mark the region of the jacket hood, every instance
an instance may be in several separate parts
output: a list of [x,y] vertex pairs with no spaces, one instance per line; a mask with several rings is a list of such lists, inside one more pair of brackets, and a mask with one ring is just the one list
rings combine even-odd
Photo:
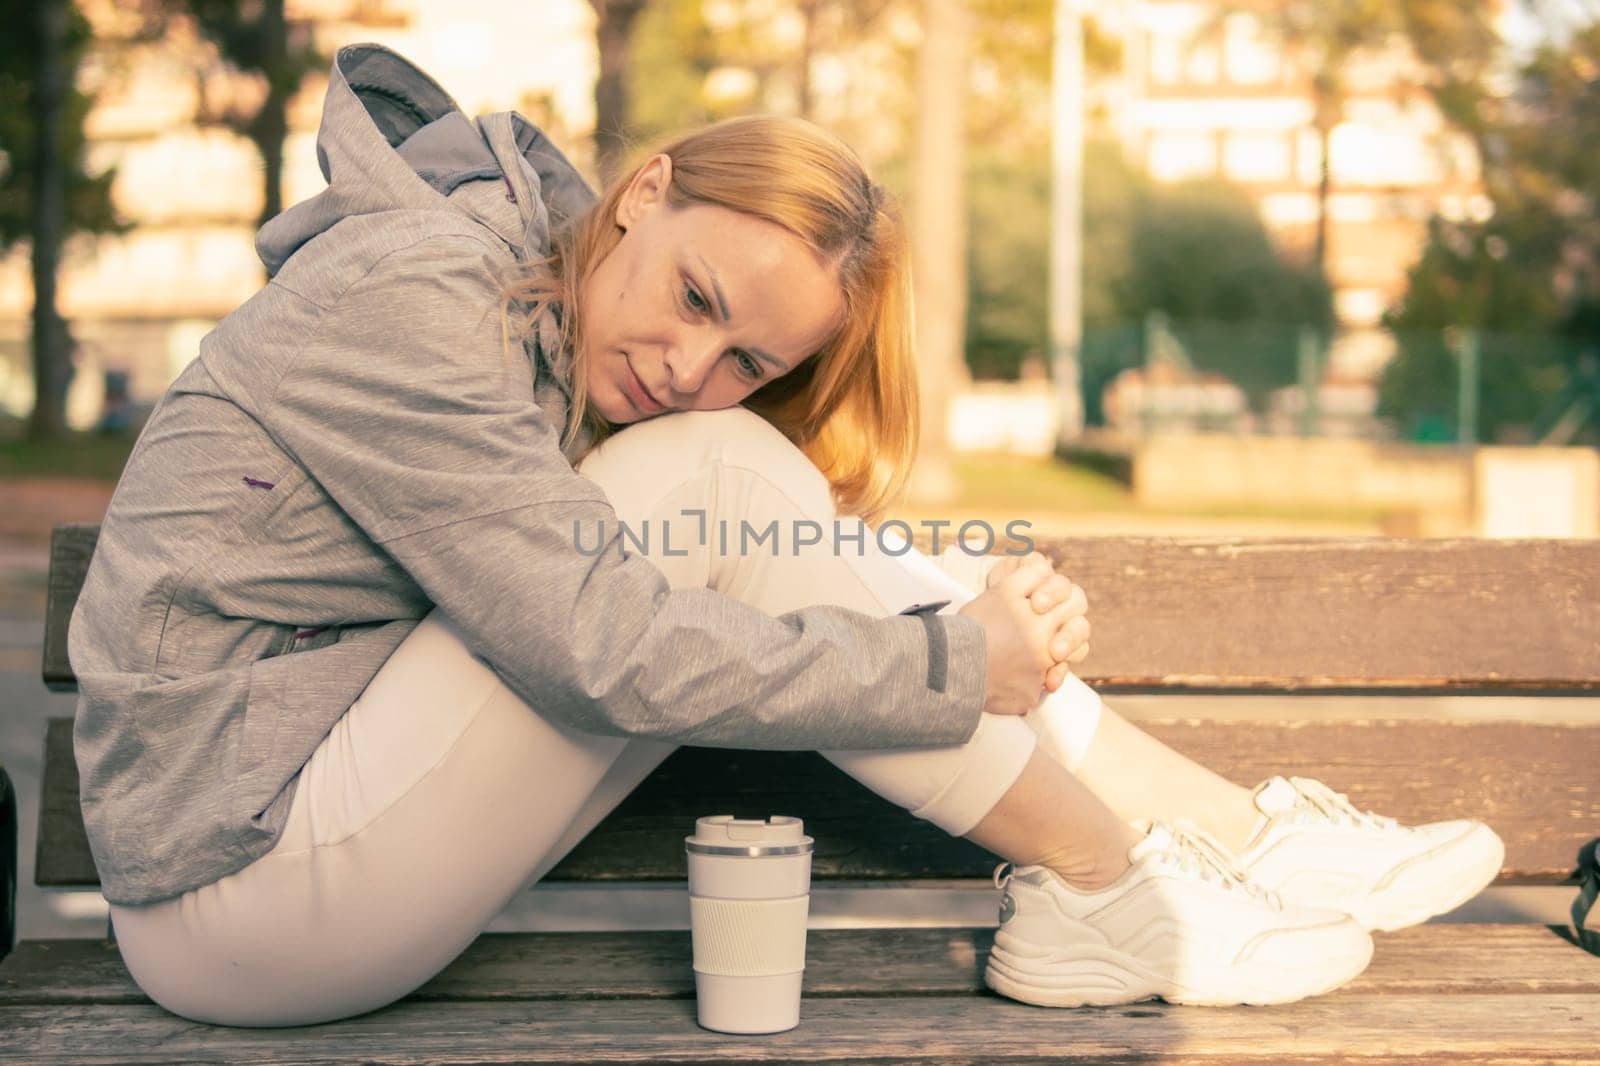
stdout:
[[[395,52],[374,43],[342,47],[334,58],[317,141],[318,162],[329,187],[268,221],[257,234],[256,250],[271,276],[303,245],[346,218],[395,210],[461,210],[497,232],[519,258],[536,258],[548,253],[551,228],[588,208],[597,198],[580,174],[543,133],[516,112],[503,112],[471,120],[433,79]],[[464,183],[487,180],[504,183],[507,196],[490,198],[493,208],[467,207],[467,200],[451,200],[449,195]]]

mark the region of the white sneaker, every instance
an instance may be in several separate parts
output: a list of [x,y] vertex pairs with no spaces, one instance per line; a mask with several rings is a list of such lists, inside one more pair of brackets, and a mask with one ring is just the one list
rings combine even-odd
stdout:
[[1471,820],[1457,820],[1412,827],[1353,807],[1343,795],[1312,779],[1273,777],[1256,788],[1253,801],[1261,815],[1253,834],[1234,861],[1251,879],[1278,892],[1291,904],[1340,910],[1353,916],[1368,929],[1393,930],[1418,923],[1459,906],[1480,892],[1499,873],[1505,855],[1502,841],[1486,824]]
[[1286,1003],[1331,990],[1356,977],[1369,963],[1373,947],[1370,935],[1344,913],[1287,907],[1277,895],[1252,884],[1233,867],[1222,847],[1192,826],[1140,823],[1147,835],[1128,852],[1132,868],[1110,886],[1092,893],[1075,889],[1044,866],[1023,866],[1001,876],[1010,863],[997,867],[994,881],[1002,891],[1000,923],[985,971],[986,985],[1004,996],[1042,1006],[1114,1005],[1158,997],[1175,1004],[1218,1005]]

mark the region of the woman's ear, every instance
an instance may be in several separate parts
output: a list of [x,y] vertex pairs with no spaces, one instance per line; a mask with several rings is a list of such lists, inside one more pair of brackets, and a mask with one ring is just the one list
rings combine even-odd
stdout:
[[616,210],[616,224],[626,231],[648,213],[666,202],[666,194],[671,181],[672,163],[670,157],[664,154],[657,154],[641,165],[634,175],[619,201]]

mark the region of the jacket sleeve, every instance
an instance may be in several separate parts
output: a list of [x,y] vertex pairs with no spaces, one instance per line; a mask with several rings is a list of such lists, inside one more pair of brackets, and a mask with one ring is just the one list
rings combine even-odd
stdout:
[[617,531],[617,519],[598,484],[576,473],[560,452],[558,428],[534,402],[531,367],[520,345],[504,351],[496,270],[485,246],[466,236],[426,240],[388,255],[323,313],[315,335],[284,372],[266,412],[269,430],[362,530],[397,562],[516,693],[539,712],[583,731],[725,747],[846,750],[962,743],[979,724],[986,682],[986,637],[977,621],[958,615],[880,618],[832,606],[813,606],[776,617],[710,589],[673,589],[648,558],[576,543],[578,529]]

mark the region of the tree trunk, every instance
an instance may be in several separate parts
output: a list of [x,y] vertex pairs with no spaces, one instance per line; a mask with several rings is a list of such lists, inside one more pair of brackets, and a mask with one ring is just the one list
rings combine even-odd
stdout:
[[628,53],[634,28],[649,0],[590,0],[597,14],[596,34],[599,58],[599,69],[595,87],[596,116],[595,131],[596,164],[602,189],[616,178],[626,157],[631,119],[631,107]]
[[1334,91],[1324,72],[1313,77],[1314,114],[1313,119],[1319,144],[1319,169],[1316,223],[1313,260],[1319,274],[1325,280],[1329,279],[1328,255],[1329,251],[1328,230],[1329,202],[1331,194],[1331,135],[1340,120],[1340,107],[1334,99]]
[[1328,219],[1331,188],[1331,168],[1330,163],[1331,129],[1319,126],[1318,133],[1320,158],[1315,237],[1313,258],[1318,272],[1323,279],[1328,279]]
[[288,110],[294,79],[288,75],[289,59],[284,0],[266,0],[262,7],[263,66],[268,85],[268,92],[260,110],[251,121],[247,133],[259,152],[264,165],[263,208],[256,225],[263,225],[283,210],[282,180],[284,147],[288,132]]
[[946,502],[958,491],[947,429],[952,397],[970,381],[964,355],[967,296],[965,104],[971,25],[965,0],[923,0],[923,36],[916,60],[917,112],[915,117],[910,222],[915,288],[917,355],[920,381],[922,430],[919,459],[910,484],[910,495],[923,503]]
[[34,294],[32,348],[35,382],[35,405],[26,430],[31,439],[49,439],[64,436],[66,387],[71,373],[69,332],[57,309],[57,278],[65,228],[63,136],[64,99],[67,83],[64,46],[68,19],[67,0],[37,0],[33,7],[37,59],[34,96],[35,168],[32,192],[31,259]]
[[811,78],[811,67],[815,46],[816,24],[819,13],[820,0],[800,0],[798,7],[802,22],[802,31],[799,55],[797,62],[797,105],[799,117],[810,120],[815,106]]
[[[261,214],[257,221],[258,228],[280,213],[283,207],[282,177],[287,131],[286,103],[279,103],[273,111],[263,111],[254,124],[261,132],[251,134],[264,165],[263,205]],[[269,100],[267,107],[272,108],[274,104]]]

